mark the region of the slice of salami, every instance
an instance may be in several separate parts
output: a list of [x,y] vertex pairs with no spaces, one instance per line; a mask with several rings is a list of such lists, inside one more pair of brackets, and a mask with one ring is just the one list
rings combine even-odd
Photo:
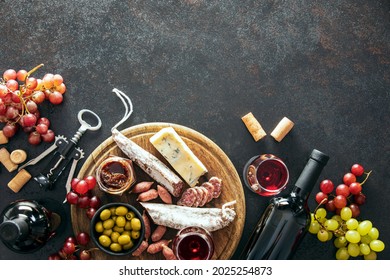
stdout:
[[207,189],[207,199],[206,203],[210,202],[213,198],[214,188],[213,184],[210,183],[210,182],[206,182],[201,185],[206,189]]
[[197,194],[192,188],[188,188],[190,189],[185,190],[182,195],[180,199],[178,200],[177,205],[192,207],[194,204],[197,198]]
[[207,203],[208,197],[208,191],[205,187],[201,186],[197,187],[200,189],[198,190],[201,190],[203,194],[201,204],[200,202],[199,206],[202,207]]
[[220,178],[216,177],[211,177],[209,180],[209,182],[213,185],[214,189],[213,194],[213,198],[218,198],[220,196],[222,189],[222,180]]
[[193,207],[199,207],[201,202],[202,202],[203,196],[203,192],[197,187],[193,187],[190,189],[193,189],[196,194],[196,199],[193,205]]

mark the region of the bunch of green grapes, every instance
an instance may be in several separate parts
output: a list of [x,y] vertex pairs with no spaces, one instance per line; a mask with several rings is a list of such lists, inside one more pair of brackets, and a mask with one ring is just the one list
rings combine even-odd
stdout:
[[385,247],[384,242],[378,239],[379,237],[379,230],[373,226],[372,222],[368,220],[359,221],[353,217],[353,213],[350,207],[347,206],[342,208],[339,214],[334,214],[331,218],[327,218],[328,214],[326,208],[318,208],[315,212],[311,214],[311,222],[309,228],[309,232],[316,235],[321,242],[327,242],[333,240],[333,244],[337,249],[335,256],[337,260],[346,260],[352,257],[357,257],[361,256],[366,260],[373,260],[377,259],[377,253],[383,251]]

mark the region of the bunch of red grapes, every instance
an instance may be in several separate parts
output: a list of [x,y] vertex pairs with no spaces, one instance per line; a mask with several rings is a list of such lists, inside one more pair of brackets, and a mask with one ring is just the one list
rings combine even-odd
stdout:
[[69,236],[65,241],[62,247],[58,252],[52,254],[47,258],[50,260],[78,260],[76,259],[85,260],[91,260],[91,251],[94,249],[85,249],[85,246],[90,242],[90,237],[88,233],[84,232],[80,232],[75,236]]
[[96,178],[90,174],[83,179],[73,178],[71,182],[71,186],[72,190],[66,195],[66,199],[69,204],[74,205],[78,207],[86,210],[86,214],[89,219],[91,219],[101,205],[101,201],[100,198],[94,195],[92,196],[90,192],[96,185]]
[[[360,214],[360,206],[365,203],[366,197],[362,191],[362,186],[366,181],[371,173],[372,172],[365,172],[363,166],[359,164],[354,164],[351,168],[350,172],[344,174],[342,181],[343,182],[335,187],[334,183],[328,179],[321,181],[320,186],[320,192],[317,193],[315,197],[316,202],[320,205],[324,205],[327,211],[332,212],[339,214],[342,208],[348,206],[352,211],[352,217],[357,218]],[[361,182],[359,182],[356,180],[364,175],[367,177]]]
[[5,71],[0,79],[0,122],[6,123],[2,130],[4,135],[8,138],[12,137],[17,133],[19,126],[27,133],[29,133],[28,142],[33,145],[39,145],[41,141],[48,142],[54,141],[55,137],[54,133],[49,127],[51,122],[46,118],[41,117],[37,106],[47,100],[52,104],[57,105],[63,102],[63,95],[66,91],[66,87],[64,83],[61,75],[48,73],[41,79],[30,76],[43,65],[42,63],[29,71],[9,69]]

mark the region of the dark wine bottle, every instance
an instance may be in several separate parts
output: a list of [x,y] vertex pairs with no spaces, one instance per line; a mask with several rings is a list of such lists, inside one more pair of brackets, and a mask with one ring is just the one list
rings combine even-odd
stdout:
[[258,260],[264,259],[273,260],[277,259],[282,260],[291,259],[299,244],[307,231],[310,221],[310,211],[307,204],[307,200],[312,190],[322,171],[323,167],[327,164],[329,157],[318,150],[314,149],[311,154],[291,193],[285,197],[276,197],[272,199],[261,217],[244,250],[241,259]]
[[0,216],[0,238],[7,247],[12,250],[19,253],[31,253],[41,248],[54,234],[54,229],[60,224],[60,217],[55,213],[51,212],[42,205],[33,200],[18,200],[8,205],[2,212]]

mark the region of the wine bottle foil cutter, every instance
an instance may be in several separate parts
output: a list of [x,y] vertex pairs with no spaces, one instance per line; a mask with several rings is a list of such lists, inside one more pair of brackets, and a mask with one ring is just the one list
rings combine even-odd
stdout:
[[[34,180],[44,189],[52,189],[55,183],[61,174],[71,161],[72,162],[65,187],[68,194],[71,188],[71,180],[72,180],[79,160],[85,157],[82,149],[77,146],[79,140],[84,133],[88,130],[95,131],[100,129],[102,123],[100,117],[92,111],[87,109],[83,109],[78,112],[78,120],[81,126],[69,141],[65,136],[60,135],[56,136],[53,144],[41,154],[18,168],[19,171],[28,166],[35,165],[47,156],[53,152],[50,160],[46,166],[38,175],[34,176]],[[89,113],[97,120],[97,124],[94,127],[82,118],[85,113]]]

